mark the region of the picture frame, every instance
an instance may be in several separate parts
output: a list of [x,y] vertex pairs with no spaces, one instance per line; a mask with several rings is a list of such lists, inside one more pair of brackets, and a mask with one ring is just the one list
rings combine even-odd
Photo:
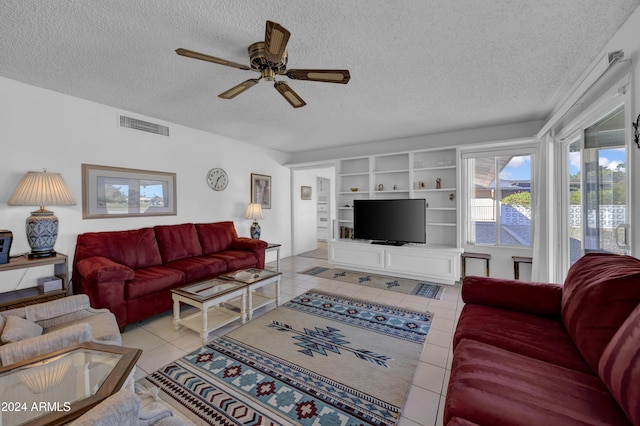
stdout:
[[301,199],[304,200],[311,200],[312,194],[312,187],[310,186],[301,186]]
[[271,209],[271,176],[259,174],[251,173],[251,203],[256,203],[261,205],[262,209]]
[[176,177],[175,173],[86,164],[82,164],[82,213],[83,219],[173,215],[177,215]]

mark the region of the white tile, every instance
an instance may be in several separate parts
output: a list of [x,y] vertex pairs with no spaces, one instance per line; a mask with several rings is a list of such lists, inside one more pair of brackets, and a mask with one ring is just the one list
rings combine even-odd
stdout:
[[186,351],[181,349],[170,343],[166,343],[152,350],[144,352],[138,361],[138,364],[141,368],[150,373],[155,371],[169,363],[178,359],[186,355]]
[[436,424],[440,398],[440,395],[417,386],[412,386],[409,393],[404,409],[402,411],[402,417],[417,423],[420,425],[427,425],[431,426]]
[[124,347],[128,347],[142,349],[143,353],[154,349],[167,343],[165,340],[146,330],[140,327],[136,327],[134,328],[127,328],[122,335],[123,345]]
[[444,347],[431,344],[428,343],[424,345],[423,351],[420,358],[420,361],[434,365],[442,368],[446,368],[449,354],[449,349]]
[[438,394],[441,394],[445,373],[445,368],[424,362],[419,362],[414,374],[413,383],[414,386],[418,386]]

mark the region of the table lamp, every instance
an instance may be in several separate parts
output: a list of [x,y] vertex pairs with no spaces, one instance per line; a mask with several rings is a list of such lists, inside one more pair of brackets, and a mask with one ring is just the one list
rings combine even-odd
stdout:
[[252,238],[256,239],[260,239],[261,229],[256,219],[262,219],[263,217],[261,204],[255,203],[250,203],[247,208],[245,215],[245,219],[253,219],[254,221],[250,228],[250,233]]
[[43,258],[57,255],[53,249],[58,235],[58,218],[50,211],[45,209],[45,205],[75,205],[76,203],[62,176],[58,173],[48,173],[45,168],[42,172],[28,172],[24,177],[9,200],[8,205],[27,206],[40,206],[39,210],[33,211],[26,221],[26,229],[27,239],[32,251],[29,255],[30,258]]

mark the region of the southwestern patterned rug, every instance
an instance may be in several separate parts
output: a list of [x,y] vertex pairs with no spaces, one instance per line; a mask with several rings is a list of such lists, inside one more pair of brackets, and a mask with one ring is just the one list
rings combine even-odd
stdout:
[[366,273],[362,272],[347,270],[322,267],[316,267],[300,272],[302,274],[368,286],[402,293],[416,295],[433,299],[441,300],[444,293],[444,289],[441,285],[431,282],[400,278]]
[[399,419],[431,322],[432,315],[383,305],[312,290],[261,316],[148,376],[145,380],[161,389],[161,396],[197,424],[224,425],[395,425]]

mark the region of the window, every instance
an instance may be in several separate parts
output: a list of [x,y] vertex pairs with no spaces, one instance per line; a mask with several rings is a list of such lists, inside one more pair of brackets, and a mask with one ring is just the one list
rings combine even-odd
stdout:
[[532,150],[516,150],[512,154],[483,152],[463,155],[464,162],[466,205],[466,224],[465,231],[467,244],[531,247],[533,235],[532,201],[534,200],[532,166],[534,155]]

